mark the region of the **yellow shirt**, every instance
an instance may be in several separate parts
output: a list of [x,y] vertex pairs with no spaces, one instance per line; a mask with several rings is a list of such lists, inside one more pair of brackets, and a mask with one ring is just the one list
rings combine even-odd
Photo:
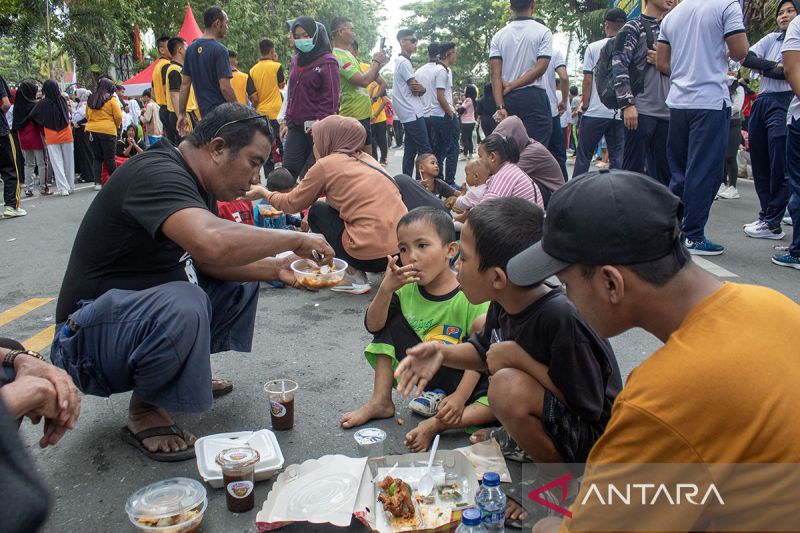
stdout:
[[280,63],[267,59],[261,59],[258,63],[251,68],[249,73],[255,87],[258,98],[258,102],[257,111],[261,114],[266,116],[271,120],[276,120],[282,105],[282,98],[279,88],[279,84],[283,82],[283,71]]
[[248,75],[236,69],[232,69],[232,74],[231,83],[238,102],[241,104],[246,105],[248,100],[247,95],[247,89]]
[[152,95],[154,99],[159,106],[163,106],[167,104],[166,89],[164,81],[165,79],[165,74],[164,69],[166,69],[171,62],[163,58],[159,58],[156,62],[156,65],[153,71],[152,78]]
[[[170,77],[171,73],[176,72],[180,75],[182,74],[182,66],[171,62],[167,70],[167,74],[166,87],[167,93],[174,92],[178,92],[180,89],[180,83],[173,87],[173,85],[170,81]],[[199,110],[195,97],[193,86],[190,85],[189,95],[186,109],[187,113]],[[172,98],[167,98],[167,110],[174,113],[177,111],[173,108]]]
[[87,105],[86,110],[86,114],[87,122],[85,128],[86,132],[100,133],[115,136],[117,135],[117,131],[122,122],[122,111],[116,97],[112,96],[100,109],[93,109]]
[[[796,484],[800,466],[794,466],[794,476],[777,473],[760,480],[758,476],[727,478],[716,476],[714,464],[744,464],[753,469],[752,463],[800,463],[800,426],[797,416],[800,399],[800,306],[781,294],[765,287],[727,283],[694,307],[664,345],[632,372],[615,402],[607,428],[591,450],[581,491],[571,509],[574,518],[564,521],[560,530],[590,531],[599,524],[625,524],[626,530],[637,530],[632,518],[649,518],[659,531],[768,531],[795,518],[797,486],[789,484],[793,476]],[[658,463],[699,463],[698,471],[710,473],[724,502],[723,508],[713,496],[703,506],[681,505],[679,514],[674,506],[603,505],[591,490],[593,484],[606,496],[608,484],[623,485],[627,476]],[[666,483],[674,497],[676,483],[695,483],[689,472],[676,465],[659,469],[658,476],[650,476],[649,483]],[[696,499],[701,500],[709,487],[704,485]]]
[[[385,97],[379,97],[376,99],[374,99],[377,92],[378,86],[377,82],[372,82],[368,88],[371,100],[372,112],[372,116],[374,116],[379,107],[383,104]],[[379,123],[387,121],[385,110],[383,108],[380,113],[375,119],[374,123]]]

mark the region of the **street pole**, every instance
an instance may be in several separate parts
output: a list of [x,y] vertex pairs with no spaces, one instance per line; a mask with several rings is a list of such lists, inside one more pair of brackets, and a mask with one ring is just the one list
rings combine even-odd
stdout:
[[47,37],[48,59],[48,79],[52,77],[53,73],[52,52],[52,48],[50,30],[50,0],[45,0],[46,10],[46,31]]

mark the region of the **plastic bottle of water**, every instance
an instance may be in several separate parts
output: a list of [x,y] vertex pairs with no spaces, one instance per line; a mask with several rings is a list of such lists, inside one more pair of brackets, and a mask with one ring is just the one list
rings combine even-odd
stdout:
[[506,497],[500,488],[500,477],[497,473],[491,472],[484,473],[482,486],[476,497],[476,503],[481,512],[482,516],[483,524],[487,532],[491,533],[504,532],[504,527],[506,503]]
[[486,529],[482,524],[481,510],[474,508],[468,508],[462,512],[462,519],[460,524],[455,533],[486,533]]

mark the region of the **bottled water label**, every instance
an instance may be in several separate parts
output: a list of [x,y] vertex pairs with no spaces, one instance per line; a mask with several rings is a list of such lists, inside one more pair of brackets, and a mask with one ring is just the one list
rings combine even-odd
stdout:
[[482,510],[482,520],[484,524],[488,527],[495,528],[503,527],[505,518],[505,509],[501,509],[493,512],[489,512],[488,510]]

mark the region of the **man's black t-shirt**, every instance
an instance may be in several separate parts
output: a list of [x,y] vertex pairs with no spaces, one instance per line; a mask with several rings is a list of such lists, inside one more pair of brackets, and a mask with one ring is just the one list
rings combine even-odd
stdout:
[[56,322],[61,323],[76,309],[80,300],[96,299],[111,288],[141,290],[172,281],[196,281],[196,275],[189,255],[179,246],[165,237],[161,231],[162,224],[172,214],[185,208],[200,208],[216,213],[216,200],[205,192],[177,149],[163,138],[159,143],[119,167],[91,204],[82,221],[75,240],[57,303]]
[[201,115],[204,117],[215,108],[226,102],[219,84],[220,79],[232,77],[228,51],[226,47],[214,39],[200,38],[193,41],[186,50],[183,68],[183,74],[190,76]]
[[554,289],[516,315],[509,314],[496,302],[491,302],[483,330],[472,335],[467,341],[474,345],[483,360],[492,343],[508,340],[515,341],[536,360],[549,368],[548,374],[555,385],[564,395],[567,407],[588,422],[598,422],[604,427],[610,417],[611,407],[622,386],[621,376],[614,353],[608,341],[602,338],[578,315],[577,310],[561,289]]

